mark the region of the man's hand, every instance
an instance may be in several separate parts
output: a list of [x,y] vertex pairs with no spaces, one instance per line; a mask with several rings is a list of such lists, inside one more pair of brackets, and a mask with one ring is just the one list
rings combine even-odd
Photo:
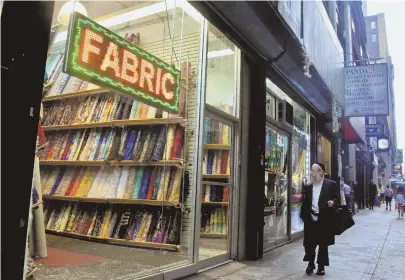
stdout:
[[328,207],[332,208],[334,206],[334,202],[331,200],[329,201],[328,202]]

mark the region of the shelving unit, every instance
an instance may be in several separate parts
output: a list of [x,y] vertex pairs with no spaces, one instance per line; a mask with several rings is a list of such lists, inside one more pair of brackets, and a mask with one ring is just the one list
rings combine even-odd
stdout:
[[144,205],[163,207],[163,206],[180,208],[183,206],[179,203],[174,202],[157,200],[137,199],[128,199],[106,198],[99,198],[85,197],[69,196],[47,195],[43,195],[43,200],[59,200],[77,202],[95,203],[118,204]]
[[205,149],[210,150],[230,150],[231,146],[230,145],[218,144],[205,144],[204,147]]
[[79,129],[92,128],[112,127],[133,126],[141,126],[154,125],[177,124],[183,124],[185,123],[184,119],[176,117],[177,118],[157,118],[153,119],[131,120],[118,120],[102,122],[84,123],[78,124],[64,125],[60,125],[44,126],[42,127],[44,131],[63,130]]
[[45,97],[42,102],[48,102],[53,101],[66,99],[70,98],[83,97],[91,95],[100,94],[110,92],[110,90],[98,88],[97,89],[85,90],[81,90],[64,94],[60,94],[48,96]]
[[212,179],[229,179],[230,175],[228,174],[203,174],[202,176],[203,178]]
[[183,160],[168,160],[144,162],[140,162],[129,160],[121,160],[123,161],[113,160],[110,161],[104,160],[82,161],[78,160],[40,160],[40,165],[47,166],[137,166],[141,167],[154,166],[173,166],[181,168],[183,165]]
[[207,202],[203,201],[204,202],[200,202],[204,205],[220,206],[227,207],[229,206],[229,202],[210,202],[212,201]]
[[223,238],[223,239],[227,238],[228,235],[227,234],[217,233],[210,233],[200,232],[200,236],[204,238]]
[[129,240],[110,238],[91,236],[81,234],[64,232],[53,230],[46,229],[47,233],[55,234],[60,236],[71,237],[79,239],[91,241],[102,242],[112,244],[123,245],[135,247],[149,248],[162,249],[173,251],[179,251],[180,247],[179,245],[150,242],[142,242]]

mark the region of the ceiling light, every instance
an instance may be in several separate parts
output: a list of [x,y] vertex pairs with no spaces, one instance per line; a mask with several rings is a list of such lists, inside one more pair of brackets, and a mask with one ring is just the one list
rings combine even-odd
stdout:
[[224,56],[233,55],[235,52],[233,50],[229,49],[225,49],[221,50],[213,51],[208,52],[208,58],[220,57]]
[[62,6],[60,11],[58,15],[58,21],[62,24],[66,26],[69,24],[70,17],[71,13],[72,13],[76,11],[86,16],[88,15],[86,8],[77,0],[70,0]]

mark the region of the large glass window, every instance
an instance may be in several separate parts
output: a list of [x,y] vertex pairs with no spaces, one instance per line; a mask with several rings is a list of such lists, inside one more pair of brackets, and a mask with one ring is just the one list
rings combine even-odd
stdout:
[[326,170],[325,171],[325,175],[327,176],[331,176],[331,172],[332,164],[331,166],[332,156],[331,152],[332,150],[332,145],[331,141],[330,141],[321,134],[319,132],[317,138],[317,161],[322,162],[325,166]]
[[235,45],[223,34],[214,26],[210,24],[209,26],[208,43],[207,79],[206,98],[206,103],[224,112],[235,116],[237,108],[236,107],[238,95],[237,93],[238,89],[237,82],[239,78],[238,73],[239,51]]
[[[194,170],[196,159],[197,135],[187,132],[196,130],[197,118],[197,84],[200,66],[202,17],[188,2],[179,0],[154,2],[84,2],[89,17],[119,35],[132,44],[181,71],[181,84],[178,113],[172,114],[128,96],[63,73],[62,68],[67,34],[65,26],[58,26],[47,60],[44,104],[44,117],[40,120],[49,144],[39,152],[40,178],[42,189],[39,193],[44,202],[44,229],[48,234],[44,240],[48,247],[48,258],[43,261],[37,275],[39,279],[65,279],[68,271],[74,271],[76,276],[85,279],[130,279],[194,262],[194,239],[193,204],[195,197],[196,180]],[[56,2],[54,17],[56,25],[60,8],[66,2]],[[228,105],[234,110],[234,99]],[[58,265],[51,265],[53,259]]]

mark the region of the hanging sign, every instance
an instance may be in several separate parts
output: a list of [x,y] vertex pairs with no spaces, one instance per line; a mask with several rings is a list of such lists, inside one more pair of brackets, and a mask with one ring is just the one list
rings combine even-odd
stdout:
[[397,149],[397,162],[398,164],[402,164],[403,162],[403,149]]
[[383,137],[384,138],[378,138],[377,143],[377,149],[381,151],[385,151],[389,149],[389,140],[387,138]]
[[382,124],[366,124],[365,128],[365,132],[367,137],[383,137],[384,135],[384,125]]
[[179,105],[180,83],[181,76],[179,71],[170,65],[132,44],[113,32],[105,28],[79,13],[75,11],[72,15],[69,26],[68,39],[64,64],[64,72],[71,75],[98,85],[127,94],[136,99],[148,104],[172,113],[177,113]]
[[345,116],[350,117],[381,116],[389,116],[388,82],[387,69],[387,64],[373,64],[373,65],[349,67],[344,68],[345,78]]

